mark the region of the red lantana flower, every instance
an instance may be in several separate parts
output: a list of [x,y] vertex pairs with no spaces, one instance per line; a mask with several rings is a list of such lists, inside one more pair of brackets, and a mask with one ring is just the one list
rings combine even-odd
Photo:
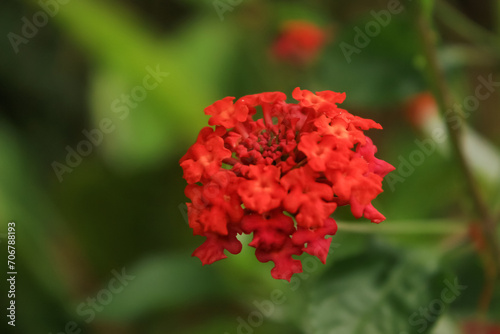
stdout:
[[306,65],[314,61],[323,47],[326,41],[326,34],[324,30],[313,23],[306,21],[286,21],[283,25],[280,34],[272,45],[272,52],[275,58],[292,64],[301,66]]
[[353,215],[357,218],[363,216],[378,224],[386,218],[370,204],[382,191],[382,178],[395,167],[375,157],[376,147],[363,131],[371,128],[382,129],[378,122],[354,116],[336,105],[344,101],[345,94],[328,91],[314,93],[296,88],[292,95],[299,103],[285,103],[286,95],[280,92],[271,92],[245,96],[235,101],[235,97],[227,97],[206,108],[205,113],[211,117],[208,123],[216,128],[206,127],[201,130],[196,142],[180,160],[187,183],[185,193],[192,203],[187,203],[189,224],[195,235],[206,236],[206,240],[192,255],[199,257],[203,264],[209,264],[226,257],[225,250],[235,255],[243,249],[237,234],[253,234],[253,239],[249,245],[256,248],[256,258],[262,262],[272,261],[275,265],[271,272],[273,278],[289,280],[293,274],[302,272],[301,261],[291,257],[305,252],[315,256],[325,263],[331,240],[325,237],[336,234],[337,224],[331,216],[338,206],[350,205]]

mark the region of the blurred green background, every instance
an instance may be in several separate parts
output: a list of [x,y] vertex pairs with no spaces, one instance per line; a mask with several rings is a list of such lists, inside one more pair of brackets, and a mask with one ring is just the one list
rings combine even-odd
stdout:
[[[390,20],[347,60],[341,43],[356,46],[357,31],[376,21],[374,14],[387,9],[391,1],[266,1],[250,0],[190,1],[3,0],[0,4],[0,27],[3,37],[0,49],[0,217],[1,277],[5,277],[7,270],[7,222],[16,221],[16,327],[9,326],[5,317],[8,300],[6,278],[0,281],[2,333],[312,333],[385,333],[482,333],[500,332],[500,289],[497,280],[491,284],[491,268],[477,232],[471,196],[448,142],[434,143],[436,148],[408,170],[403,166],[420,147],[415,141],[429,139],[433,129],[445,126],[434,112],[421,123],[413,119],[426,107],[414,97],[430,88],[425,72],[426,62],[415,19],[415,2],[401,0],[403,11],[390,16]],[[183,180],[178,162],[208,119],[202,109],[223,97],[282,90],[290,97],[295,86],[314,91],[331,90],[348,94],[342,107],[359,116],[376,120],[385,128],[368,134],[379,148],[377,156],[399,168],[374,204],[388,219],[379,225],[353,220],[348,208],[339,208],[333,217],[340,222],[326,266],[304,255],[304,274],[296,275],[291,283],[271,279],[272,263],[258,263],[247,237],[242,253],[204,267],[191,253],[204,239],[193,235],[187,224]],[[467,96],[475,96],[480,77],[500,82],[500,7],[497,1],[424,1],[436,27],[437,54],[456,102],[461,104]],[[468,127],[463,140],[464,153],[495,222],[500,208],[499,95],[494,84],[489,95],[467,116]],[[301,66],[274,58],[271,51],[283,23],[289,20],[304,20],[316,24],[329,36],[314,60]],[[143,90],[146,75],[157,72],[157,86]],[[68,158],[69,151],[81,149],[86,156]],[[94,134],[95,145],[85,146],[86,133]],[[452,291],[453,300],[442,296],[444,291]]]

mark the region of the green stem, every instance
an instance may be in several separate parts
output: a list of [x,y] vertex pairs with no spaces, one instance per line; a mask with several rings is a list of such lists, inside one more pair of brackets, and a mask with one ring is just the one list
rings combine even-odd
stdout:
[[452,220],[434,220],[432,221],[426,221],[424,227],[421,222],[405,221],[387,221],[374,227],[373,224],[361,224],[357,222],[337,222],[340,231],[364,234],[391,234],[400,235],[409,234],[407,235],[424,234],[426,235],[431,234],[443,234],[447,235],[454,234],[464,234],[467,230],[467,225],[465,221],[459,222]]
[[495,18],[495,30],[496,34],[500,39],[500,0],[494,0],[494,8],[493,8],[495,15],[494,20]]
[[[417,18],[417,25],[422,42],[423,49],[427,62],[427,69],[430,83],[432,86],[437,103],[442,114],[445,119],[451,142],[457,162],[466,183],[468,193],[473,203],[475,214],[479,220],[483,236],[486,244],[485,251],[481,254],[484,261],[485,270],[489,280],[488,284],[490,285],[497,279],[500,266],[500,253],[497,238],[494,219],[482,195],[468,163],[463,152],[461,142],[465,121],[460,113],[454,107],[454,101],[450,90],[447,84],[443,70],[438,61],[437,53],[434,38],[436,36],[431,23],[424,14],[422,8],[419,8],[419,12]],[[481,303],[480,307],[482,311],[487,310],[489,306]],[[458,125],[452,121],[458,118],[462,120]],[[488,290],[488,285],[484,290]],[[482,298],[483,301],[488,298]]]

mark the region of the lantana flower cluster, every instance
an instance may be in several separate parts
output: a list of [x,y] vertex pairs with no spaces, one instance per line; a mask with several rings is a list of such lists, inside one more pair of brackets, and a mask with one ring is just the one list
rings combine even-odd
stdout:
[[184,193],[192,202],[187,204],[189,225],[195,234],[205,236],[207,240],[193,252],[193,256],[198,256],[204,265],[226,258],[225,250],[233,254],[240,253],[242,246],[237,234],[254,234],[249,245],[256,249],[256,257],[261,262],[273,261],[275,265],[271,272],[273,278],[290,280],[292,274],[302,272],[301,261],[292,257],[305,252],[315,256],[325,264],[331,241],[329,237],[337,232],[337,224],[331,216],[338,206],[349,205],[355,218],[365,217],[377,224],[386,218],[370,204],[382,190],[382,178],[395,168],[388,163],[375,157],[377,148],[365,134],[365,130],[382,128],[377,122],[355,116],[337,106],[345,100],[345,93],[326,91],[314,93],[296,88],[292,94],[297,103],[286,103],[286,94],[279,92],[269,92],[241,97],[235,101],[235,97],[227,97],[206,108],[205,114],[210,115],[209,126],[201,130],[196,141],[180,160],[187,186]]

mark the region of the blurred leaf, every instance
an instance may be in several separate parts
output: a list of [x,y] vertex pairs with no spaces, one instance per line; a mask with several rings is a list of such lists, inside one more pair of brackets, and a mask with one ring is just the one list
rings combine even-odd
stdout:
[[[214,317],[208,321],[192,326],[194,328],[188,328],[186,323],[178,334],[197,334],[201,333],[205,334],[238,333],[247,333],[270,334],[282,333],[291,334],[301,334],[300,331],[289,324],[283,323],[276,323],[264,318],[262,325],[254,327],[250,326],[247,327],[243,326],[238,331],[238,326],[241,326],[237,319],[240,316],[236,315],[231,318],[229,316],[223,317]],[[241,317],[249,316],[247,314],[242,314]]]
[[[96,129],[104,117],[108,117],[116,121],[116,129],[109,135],[116,155],[123,154],[114,165],[118,167],[137,167],[143,159],[146,165],[177,148],[179,143],[193,141],[200,128],[208,123],[203,113],[205,107],[222,97],[217,94],[218,73],[225,63],[227,54],[231,49],[231,41],[235,36],[234,31],[225,28],[215,21],[198,21],[178,36],[180,43],[176,40],[165,41],[152,35],[148,30],[144,29],[146,25],[123,8],[96,1],[70,3],[55,17],[64,29],[63,31],[76,41],[97,64],[97,69],[106,67],[106,72],[97,72],[97,81],[93,81],[92,94]],[[150,72],[147,67],[169,74],[157,87],[149,91],[146,101],[132,100],[140,106],[129,109],[131,116],[126,116],[121,120],[117,120],[118,112],[113,115],[112,104],[118,99],[116,106],[123,107],[124,103],[119,101],[123,93],[131,96],[131,88],[143,86],[143,80]],[[216,39],[206,37],[220,36]]]
[[[371,37],[366,34],[365,28],[368,22],[376,22],[373,17],[358,21],[344,27],[339,35],[334,38],[338,42],[327,50],[327,54],[322,59],[319,75],[324,86],[330,89],[347,93],[346,105],[357,107],[381,107],[390,105],[403,100],[426,87],[423,80],[413,63],[413,58],[419,53],[418,39],[414,28],[408,20],[394,16],[386,27],[380,26],[380,33]],[[350,53],[347,45],[360,51]],[[361,36],[365,36],[364,45],[355,41],[363,40]]]
[[[494,196],[500,187],[500,153],[497,147],[493,145],[484,137],[469,127],[466,127],[462,137],[462,145],[464,154],[473,171],[479,176],[482,181],[482,188],[487,190],[488,194],[487,198],[494,198]],[[498,202],[489,202],[493,206],[498,206],[500,203]]]
[[[55,233],[56,229],[60,222],[45,194],[40,189],[35,177],[36,173],[32,169],[33,163],[28,155],[22,141],[8,124],[0,118],[0,157],[2,157],[2,164],[0,176],[0,233],[6,235],[8,222],[13,220],[16,224],[16,259],[24,263],[30,272],[51,296],[62,299],[67,296],[67,285],[54,267],[54,250],[55,246],[50,244],[51,238]],[[6,237],[2,236],[1,245],[5,246]]]
[[455,334],[460,333],[460,329],[457,323],[450,317],[445,315],[445,316],[440,317],[432,331],[431,334]]
[[[500,181],[500,151],[489,140],[469,126],[466,123],[461,134],[461,147],[466,160],[472,170],[477,177],[477,180],[481,182],[481,187],[487,194],[487,198],[494,199],[489,203],[494,207],[500,204],[494,197],[499,189]],[[436,115],[428,118],[422,127],[426,137],[421,139],[416,140],[421,143],[427,142],[427,144],[417,146],[426,146],[429,151],[426,155],[437,153],[446,158],[449,158],[450,144],[449,140],[442,142],[438,142],[432,138],[432,134],[435,130],[439,129],[443,130],[447,128],[441,116]],[[414,150],[425,151],[415,145]],[[427,174],[432,174],[428,171]]]
[[115,167],[126,169],[135,168],[157,164],[165,158],[165,152],[169,152],[175,147],[171,131],[167,130],[168,126],[164,124],[159,114],[163,109],[149,99],[142,101],[134,108],[130,108],[124,103],[115,104],[121,109],[119,113],[114,113],[111,104],[123,94],[130,94],[131,89],[127,81],[126,75],[103,70],[93,72],[91,87],[91,103],[95,129],[100,129],[100,123],[107,118],[112,121],[113,131],[104,135],[102,151],[104,159]]
[[272,4],[277,17],[275,19],[278,24],[281,24],[286,21],[291,20],[300,20],[309,21],[318,24],[319,26],[323,26],[331,20],[325,16],[325,12],[323,7],[318,3],[314,3],[308,2],[309,3],[278,2]]
[[128,321],[143,316],[147,313],[166,308],[181,308],[205,301],[215,301],[226,298],[231,293],[224,286],[224,282],[216,273],[212,267],[203,267],[194,259],[187,254],[181,254],[177,256],[169,255],[147,258],[140,262],[135,266],[126,269],[126,273],[135,277],[120,293],[114,296],[113,303],[109,304],[99,316],[106,318]]
[[[408,137],[409,128],[401,126],[391,132],[385,133],[387,145],[384,149],[390,151],[387,160],[397,169],[385,177],[383,183],[384,194],[376,199],[376,203],[383,202],[384,206],[375,205],[385,216],[395,220],[420,219],[426,219],[430,217],[444,217],[452,210],[457,211],[456,204],[462,197],[460,192],[463,188],[463,178],[461,178],[454,162],[450,159],[436,152],[441,148],[435,144],[432,149],[422,149],[424,139]],[[410,195],[409,199],[402,194]],[[405,130],[406,136],[400,132]],[[439,187],[434,186],[439,183]]]
[[[478,303],[484,292],[486,279],[485,272],[482,268],[482,261],[474,246],[470,246],[460,252],[455,252],[448,255],[443,263],[443,269],[455,273],[460,283],[468,287],[461,293],[459,298],[450,305],[450,313],[454,315],[459,319],[464,319],[468,318],[477,313]],[[500,312],[500,285],[497,283],[491,293],[491,301],[490,306],[485,316],[490,319],[497,319]]]

